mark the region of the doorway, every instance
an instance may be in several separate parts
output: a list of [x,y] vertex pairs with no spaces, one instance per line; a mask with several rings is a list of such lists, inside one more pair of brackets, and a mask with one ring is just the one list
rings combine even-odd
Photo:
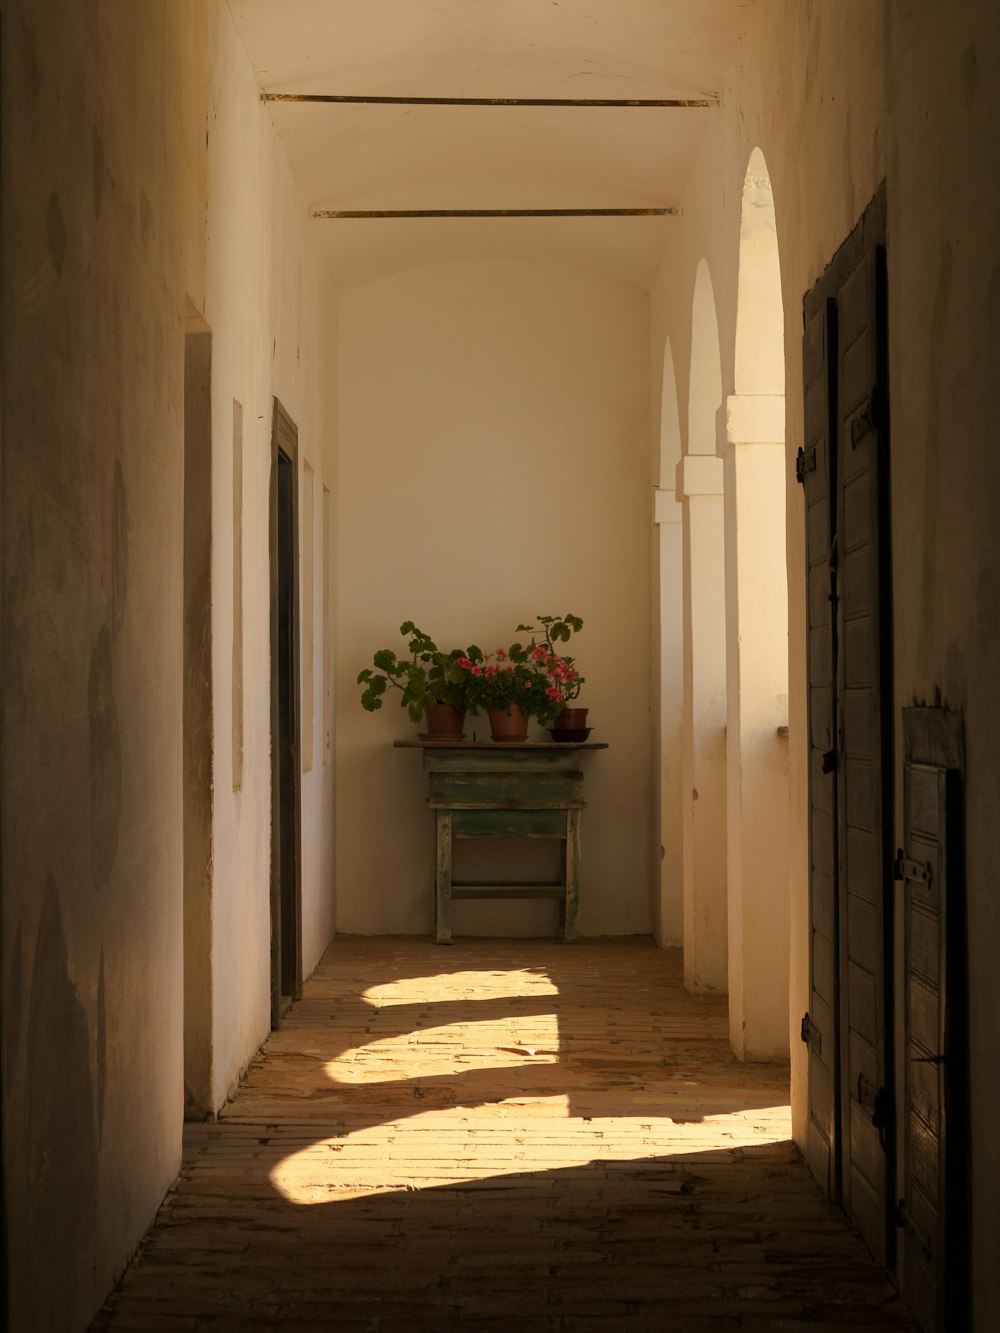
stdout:
[[213,1063],[212,988],[214,765],[212,571],[212,333],[189,300],[185,336],[184,419],[184,675],[183,679],[184,1057],[185,1114],[188,1119],[201,1120],[216,1110]]
[[271,838],[271,1024],[276,1029],[288,1004],[302,995],[301,875],[301,821],[299,640],[300,630],[298,587],[298,463],[297,428],[276,397],[273,402],[270,502],[271,672],[271,740],[272,827]]
[[802,1021],[802,1037],[809,1047],[809,1115],[806,1145],[811,1168],[832,1197],[840,1201],[879,1261],[892,1266],[895,1202],[893,1007],[893,730],[889,532],[889,442],[885,196],[882,190],[804,302],[805,437],[795,470],[805,492],[810,778],[810,1006]]

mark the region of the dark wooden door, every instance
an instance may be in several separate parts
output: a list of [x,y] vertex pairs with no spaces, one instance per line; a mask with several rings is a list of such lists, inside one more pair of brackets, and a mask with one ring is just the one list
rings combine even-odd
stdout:
[[892,1150],[890,989],[893,891],[891,776],[892,771],[891,626],[888,579],[888,458],[881,343],[884,324],[884,247],[877,245],[866,251],[838,290],[838,440],[837,445],[839,574],[837,691],[839,720],[838,799],[839,873],[843,1163],[843,1202],[877,1257],[885,1262],[889,1255]]
[[809,1046],[809,1114],[806,1151],[811,1168],[831,1196],[839,1196],[839,1053],[837,884],[838,880],[835,683],[836,657],[836,564],[833,549],[835,482],[831,449],[835,366],[830,350],[836,346],[836,308],[833,300],[822,300],[807,318],[803,351],[805,387],[805,444],[800,455],[799,472],[806,494],[806,525],[808,669],[810,912],[810,1002],[801,1033]]
[[300,707],[299,661],[297,428],[276,398],[273,411],[270,509],[271,661],[271,771],[272,795],[271,866],[271,965],[272,1027],[278,1027],[285,1005],[302,994],[301,890]]
[[810,761],[810,1009],[803,1021],[803,1039],[809,1043],[809,1128],[807,1147],[811,1167],[832,1197],[840,1199],[876,1256],[888,1263],[893,1233],[892,988],[892,744],[888,433],[884,198],[877,199],[806,301],[804,356],[806,434],[798,471],[806,494]]

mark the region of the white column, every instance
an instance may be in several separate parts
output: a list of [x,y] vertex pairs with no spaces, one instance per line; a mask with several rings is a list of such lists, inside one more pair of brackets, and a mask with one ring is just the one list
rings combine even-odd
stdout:
[[785,546],[784,397],[743,395],[726,398],[718,414],[718,452],[724,461],[725,509],[727,702],[727,864],[729,939],[730,1034],[733,1051],[741,1058],[788,1056],[788,896],[787,601]]
[[659,565],[658,600],[659,647],[658,782],[660,818],[658,893],[654,914],[657,943],[663,948],[683,944],[682,786],[684,717],[683,570],[682,507],[673,488],[654,491],[655,519],[659,531],[658,556]]
[[683,846],[684,960],[685,987],[692,991],[726,990],[727,980],[726,832],[725,738],[726,700],[723,464],[717,457],[702,454],[684,456],[677,465],[676,494],[683,501],[684,657],[684,709],[682,794]]

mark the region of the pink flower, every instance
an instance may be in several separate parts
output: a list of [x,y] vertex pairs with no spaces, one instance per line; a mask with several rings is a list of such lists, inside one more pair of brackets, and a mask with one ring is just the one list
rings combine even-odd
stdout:
[[505,649],[501,648],[497,648],[495,656],[502,661],[506,659],[508,655]]
[[485,673],[488,678],[496,674],[497,670],[497,667],[493,665],[487,665],[485,669]]
[[456,664],[464,669],[470,669],[472,666],[470,659],[466,657],[460,657],[456,660]]
[[555,686],[551,686],[546,690],[546,694],[553,699],[562,702],[564,697],[561,691]]
[[476,676],[480,676],[482,673],[480,666],[474,664],[471,668],[471,673]]
[[536,646],[532,651],[531,655],[534,661],[541,661],[546,655],[545,650],[540,646]]

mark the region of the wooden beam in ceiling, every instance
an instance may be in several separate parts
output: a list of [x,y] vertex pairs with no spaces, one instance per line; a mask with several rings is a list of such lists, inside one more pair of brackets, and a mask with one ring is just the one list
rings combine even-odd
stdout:
[[716,108],[721,104],[718,97],[695,99],[604,99],[425,97],[312,94],[267,92],[262,91],[259,99],[264,102],[280,102],[361,105],[456,106],[558,107],[571,108],[632,108],[695,109]]
[[673,207],[657,208],[593,208],[585,209],[573,208],[551,209],[434,209],[398,210],[313,210],[309,217],[316,219],[437,218],[485,218],[558,217],[562,218],[585,217],[645,217],[676,216],[678,210]]

